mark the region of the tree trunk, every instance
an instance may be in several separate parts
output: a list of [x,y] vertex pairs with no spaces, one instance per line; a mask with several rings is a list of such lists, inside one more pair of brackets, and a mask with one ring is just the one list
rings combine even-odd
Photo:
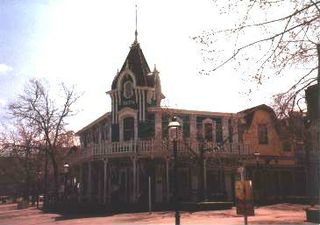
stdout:
[[30,179],[31,181],[30,172],[30,164],[29,159],[30,161],[29,154],[30,154],[29,149],[26,150],[24,166],[26,174],[25,181],[24,190],[24,194],[23,198],[26,200],[30,199],[29,198],[30,192],[30,182],[31,184]]
[[56,162],[55,154],[52,152],[53,150],[50,151],[50,155],[52,162],[53,167],[54,183],[54,195],[57,196],[58,196],[58,192],[59,184],[58,180],[59,176],[58,169],[57,160]]
[[317,44],[317,48],[318,64],[318,73],[317,77],[318,89],[318,113],[317,111],[319,117],[320,111],[320,43]]
[[44,174],[44,203],[43,208],[47,208],[48,204],[48,199],[49,201],[48,196],[48,150],[46,147],[45,152],[45,166],[44,171],[45,169]]

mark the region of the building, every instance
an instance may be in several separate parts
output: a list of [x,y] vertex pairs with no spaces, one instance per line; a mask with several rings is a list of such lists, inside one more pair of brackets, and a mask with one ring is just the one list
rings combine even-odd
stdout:
[[276,117],[273,110],[264,104],[236,113],[211,112],[166,108],[161,107],[161,100],[165,98],[161,90],[160,75],[156,68],[150,69],[138,42],[137,34],[135,39],[121,69],[115,76],[111,86],[111,90],[107,92],[112,101],[111,111],[105,114],[76,133],[80,138],[81,147],[70,159],[72,173],[79,188],[78,193],[78,201],[94,202],[107,205],[111,208],[132,204],[148,205],[149,177],[151,182],[151,196],[153,204],[169,204],[172,198],[173,180],[173,160],[171,135],[168,130],[168,124],[174,115],[181,124],[178,142],[178,174],[179,196],[182,201],[217,200],[234,201],[234,182],[239,176],[236,169],[240,166],[245,166],[247,178],[253,180],[255,198],[261,200],[275,200],[299,193],[294,184],[302,177],[295,174],[297,169],[294,158],[294,152],[290,149],[283,150],[283,144],[278,131]]

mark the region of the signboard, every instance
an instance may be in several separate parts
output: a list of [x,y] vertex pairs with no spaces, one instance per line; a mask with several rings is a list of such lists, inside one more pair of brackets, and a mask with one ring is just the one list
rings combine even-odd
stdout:
[[240,215],[250,216],[254,216],[254,206],[253,201],[252,184],[251,180],[245,180],[243,181],[236,181],[235,185],[236,199],[236,206],[237,214]]

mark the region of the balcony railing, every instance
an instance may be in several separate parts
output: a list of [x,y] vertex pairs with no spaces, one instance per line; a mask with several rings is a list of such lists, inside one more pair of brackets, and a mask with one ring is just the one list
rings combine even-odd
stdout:
[[[164,139],[159,141],[152,139],[150,140],[143,140],[120,142],[103,142],[95,144],[91,143],[86,147],[79,150],[72,156],[72,160],[81,160],[93,158],[99,158],[137,155],[142,156],[146,156],[156,155],[160,156],[171,155],[173,147],[173,142],[169,140]],[[198,154],[202,151],[208,154],[236,155],[247,155],[251,152],[249,146],[239,143],[229,143],[222,145],[212,142],[203,142],[191,141],[188,139],[184,140],[178,141],[177,145],[179,154]]]

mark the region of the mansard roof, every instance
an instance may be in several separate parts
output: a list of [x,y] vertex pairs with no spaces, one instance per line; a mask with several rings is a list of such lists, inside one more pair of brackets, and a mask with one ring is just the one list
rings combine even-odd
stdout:
[[154,76],[151,72],[144,55],[140,47],[140,45],[136,40],[132,45],[124,63],[120,71],[114,79],[112,85],[112,89],[116,89],[117,88],[117,84],[120,74],[128,68],[131,72],[133,72],[136,79],[136,85],[138,86],[142,86],[153,87],[154,85]]

